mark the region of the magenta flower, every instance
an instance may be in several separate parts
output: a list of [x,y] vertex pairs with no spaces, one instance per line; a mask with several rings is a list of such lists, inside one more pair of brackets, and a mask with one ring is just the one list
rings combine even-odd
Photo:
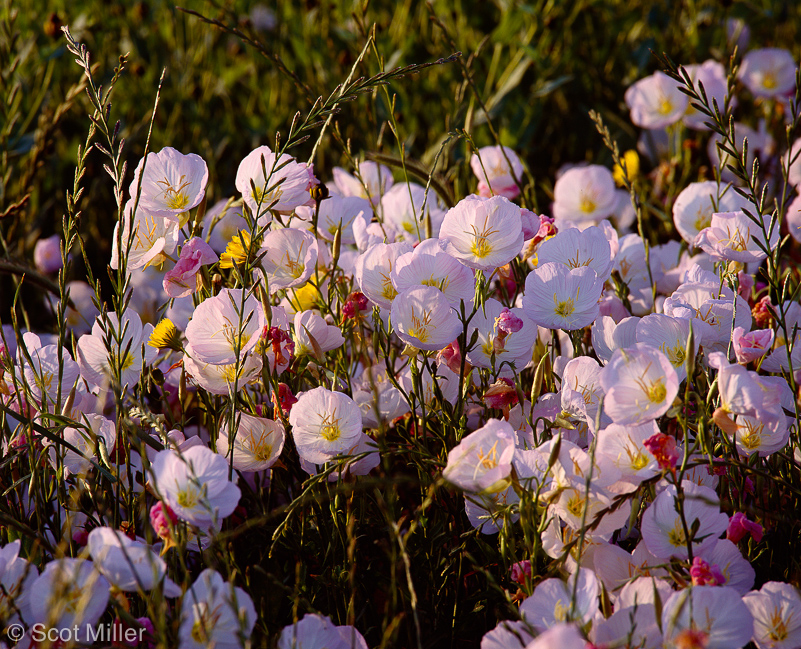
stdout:
[[511,379],[501,377],[495,383],[490,386],[484,394],[484,402],[488,407],[506,411],[507,412],[510,407],[516,405],[518,402],[517,392]]
[[369,304],[369,299],[362,293],[357,291],[350,294],[342,308],[343,320],[355,318],[360,314],[367,311]]
[[292,407],[299,400],[292,392],[289,386],[284,383],[278,383],[278,395],[274,391],[271,395],[271,398],[276,409],[278,409],[285,417],[289,415]]
[[154,530],[159,537],[168,543],[172,541],[171,530],[178,522],[178,518],[168,504],[161,502],[157,502],[150,510],[150,518],[151,524]]
[[194,237],[187,242],[181,250],[179,259],[174,268],[166,273],[163,282],[164,291],[172,298],[181,298],[195,293],[198,288],[197,278],[201,266],[215,263],[219,259],[217,255],[207,243],[200,238]]
[[556,234],[558,229],[554,226],[554,217],[543,215],[538,215],[526,209],[521,208],[521,213],[524,237],[524,241],[530,241],[530,246],[534,246],[547,238]]
[[530,560],[525,560],[513,564],[511,568],[511,577],[514,582],[521,584],[525,584],[527,578],[530,579],[532,575],[532,569]]
[[718,565],[715,564],[711,565],[700,557],[696,556],[690,569],[690,573],[692,580],[693,586],[717,586],[725,584],[727,580],[725,576],[721,571]]
[[680,454],[676,446],[675,439],[671,436],[661,433],[656,433],[645,440],[643,444],[648,451],[655,457],[661,469],[666,470],[670,470],[674,469],[679,458]]
[[775,308],[770,299],[769,295],[766,295],[756,303],[752,311],[752,316],[754,319],[754,327],[765,328],[771,326],[773,319],[773,315],[775,312]]
[[726,538],[734,543],[738,543],[741,540],[749,533],[758,544],[761,540],[763,535],[763,528],[760,524],[751,521],[741,512],[737,512],[730,518],[726,534]]
[[[462,357],[459,345],[458,340],[455,340],[437,353],[437,364],[444,364],[454,372],[458,374],[461,370]],[[470,364],[466,363],[466,371],[470,369]]]
[[496,323],[499,331],[509,334],[517,332],[523,327],[523,321],[507,308],[504,308],[501,314],[496,319]]

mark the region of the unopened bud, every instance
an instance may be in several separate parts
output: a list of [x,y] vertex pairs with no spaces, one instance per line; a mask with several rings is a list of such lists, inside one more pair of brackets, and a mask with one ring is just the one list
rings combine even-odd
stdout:
[[341,238],[342,224],[340,223],[335,233],[332,248],[332,268],[336,268],[339,260],[341,247]]

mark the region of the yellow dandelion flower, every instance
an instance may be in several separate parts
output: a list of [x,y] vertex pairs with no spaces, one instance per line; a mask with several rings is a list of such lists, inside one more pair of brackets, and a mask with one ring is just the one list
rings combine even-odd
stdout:
[[176,351],[181,351],[182,347],[180,337],[180,333],[173,323],[169,319],[164,318],[157,324],[152,333],[148,342],[149,346],[159,349],[172,349]]
[[226,249],[222,254],[220,258],[220,268],[233,268],[234,264],[241,265],[245,264],[248,258],[248,252],[251,246],[251,234],[245,230],[240,230],[231,240],[227,245]]

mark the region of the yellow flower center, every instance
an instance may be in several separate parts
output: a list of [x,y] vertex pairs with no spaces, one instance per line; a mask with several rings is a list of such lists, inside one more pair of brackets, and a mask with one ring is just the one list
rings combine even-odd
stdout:
[[184,191],[187,187],[191,186],[191,182],[185,180],[186,175],[182,175],[179,180],[177,186],[173,186],[166,177],[156,183],[162,187],[162,197],[168,209],[173,210],[182,210],[188,205],[189,201],[188,192]]
[[579,256],[579,252],[577,249],[575,258],[569,258],[564,262],[569,268],[573,269],[585,266],[590,266],[588,265],[595,259],[591,257],[584,261],[580,261]]
[[158,349],[172,347],[174,343],[178,341],[178,332],[174,324],[169,319],[164,318],[155,327],[148,341],[148,345]]
[[245,447],[258,461],[266,461],[272,458],[273,446],[269,442],[270,438],[269,434],[263,431],[257,436],[259,437],[254,436],[247,440]]
[[233,383],[239,378],[241,378],[242,374],[243,367],[240,367],[239,375],[237,374],[236,367],[236,363],[229,364],[220,366],[221,368],[221,375],[224,380],[228,383]]
[[476,239],[471,246],[471,251],[475,256],[479,258],[483,258],[489,255],[492,251],[492,247],[485,238],[477,238]]
[[699,232],[704,229],[711,226],[711,212],[701,209],[700,208],[696,215],[696,218],[694,224],[695,228]]
[[686,352],[684,347],[677,341],[674,347],[668,348],[666,342],[659,348],[667,357],[673,366],[677,368],[683,366],[686,359]]
[[271,191],[266,191],[266,186],[256,187],[254,192],[252,193],[253,199],[260,209],[267,209],[279,201],[283,193],[280,187],[276,187]]
[[629,464],[633,470],[638,471],[646,467],[649,463],[649,458],[643,453],[639,449],[630,438],[631,445],[626,447],[625,451],[628,456]]
[[305,269],[305,265],[299,261],[303,253],[304,244],[301,244],[296,260],[289,257],[289,251],[285,252],[286,261],[284,262],[287,269],[291,276],[297,279],[302,275]]
[[45,392],[50,390],[54,376],[53,372],[43,372],[41,376],[35,375],[34,379],[35,383],[40,390]]
[[762,436],[761,434],[765,424],[755,424],[750,421],[745,421],[745,423],[740,425],[740,428],[745,430],[740,439],[741,444],[750,451],[758,450],[762,443]]
[[422,280],[421,283],[422,285],[429,286],[437,288],[441,291],[444,292],[447,288],[449,284],[449,277],[447,276],[441,279],[435,279],[433,273],[429,279]]
[[321,436],[328,442],[334,442],[341,436],[342,432],[340,427],[338,418],[336,416],[336,410],[329,415],[326,415],[323,419],[320,431]]
[[568,500],[566,507],[568,512],[575,517],[580,517],[583,512],[585,504],[584,498],[576,491],[574,491],[574,495]]
[[398,291],[395,288],[388,274],[381,273],[382,279],[382,286],[381,295],[384,299],[388,301],[392,301],[398,295]]
[[788,635],[787,625],[782,611],[780,611],[778,606],[776,606],[771,616],[770,625],[771,629],[769,633],[769,638],[774,641],[784,641]]
[[411,314],[412,326],[408,331],[408,335],[412,337],[417,338],[420,342],[425,343],[430,339],[428,329],[430,325],[430,313],[425,310],[422,317],[418,317],[413,307]]
[[477,453],[478,461],[477,466],[487,470],[495,469],[498,465],[498,459],[497,448],[498,442],[496,441],[490,449],[485,453],[483,449],[479,449]]
[[210,611],[205,603],[197,605],[201,610],[194,612],[199,618],[193,623],[191,634],[193,640],[197,643],[204,646],[208,646],[211,641],[211,632],[219,621],[220,615],[219,607]]
[[557,301],[557,297],[554,293],[554,310],[557,315],[564,318],[568,317],[575,312],[575,306],[574,299],[570,298],[561,301]]
[[562,600],[558,599],[554,607],[554,615],[555,621],[560,622],[566,621],[569,611],[569,607],[562,604]]
[[737,228],[735,228],[733,233],[727,229],[727,234],[729,234],[728,240],[725,239],[721,241],[726,247],[734,251],[745,251],[747,248],[747,242],[750,237],[750,231],[748,231],[744,234]]
[[470,249],[473,255],[480,259],[487,257],[493,251],[493,247],[489,241],[491,237],[499,232],[497,229],[493,229],[488,225],[489,215],[486,215],[483,226],[480,230],[474,225],[470,225],[471,232],[465,231],[465,234],[471,235],[473,239]]
[[668,542],[675,547],[680,547],[686,545],[686,538],[680,520],[676,518],[675,524],[668,534]]
[[667,98],[663,97],[658,107],[658,113],[664,116],[669,115],[674,109],[672,102]]
[[661,378],[654,381],[647,387],[646,392],[648,399],[653,403],[658,403],[664,401],[667,393],[666,387]]
[[595,211],[597,207],[597,203],[587,196],[583,196],[580,202],[579,206],[581,211],[585,213],[591,213]]
[[177,497],[177,502],[181,507],[189,509],[196,507],[200,499],[200,492],[195,486],[190,484],[183,489],[179,490]]

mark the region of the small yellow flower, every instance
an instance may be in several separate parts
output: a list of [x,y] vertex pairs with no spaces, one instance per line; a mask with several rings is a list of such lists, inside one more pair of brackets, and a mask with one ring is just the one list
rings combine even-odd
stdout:
[[626,175],[630,181],[633,181],[639,173],[640,166],[638,154],[635,150],[628,150],[623,155],[622,161],[625,163],[626,169],[625,173],[621,164],[616,164],[613,169],[613,178],[618,186],[624,186]]
[[148,342],[149,346],[159,349],[172,349],[176,351],[181,351],[182,347],[180,337],[180,333],[173,323],[168,319],[164,317],[156,326],[153,331]]
[[251,234],[245,230],[241,230],[236,234],[227,245],[226,249],[222,254],[220,258],[220,268],[233,268],[234,264],[241,265],[245,264],[248,258],[248,252],[251,246]]

